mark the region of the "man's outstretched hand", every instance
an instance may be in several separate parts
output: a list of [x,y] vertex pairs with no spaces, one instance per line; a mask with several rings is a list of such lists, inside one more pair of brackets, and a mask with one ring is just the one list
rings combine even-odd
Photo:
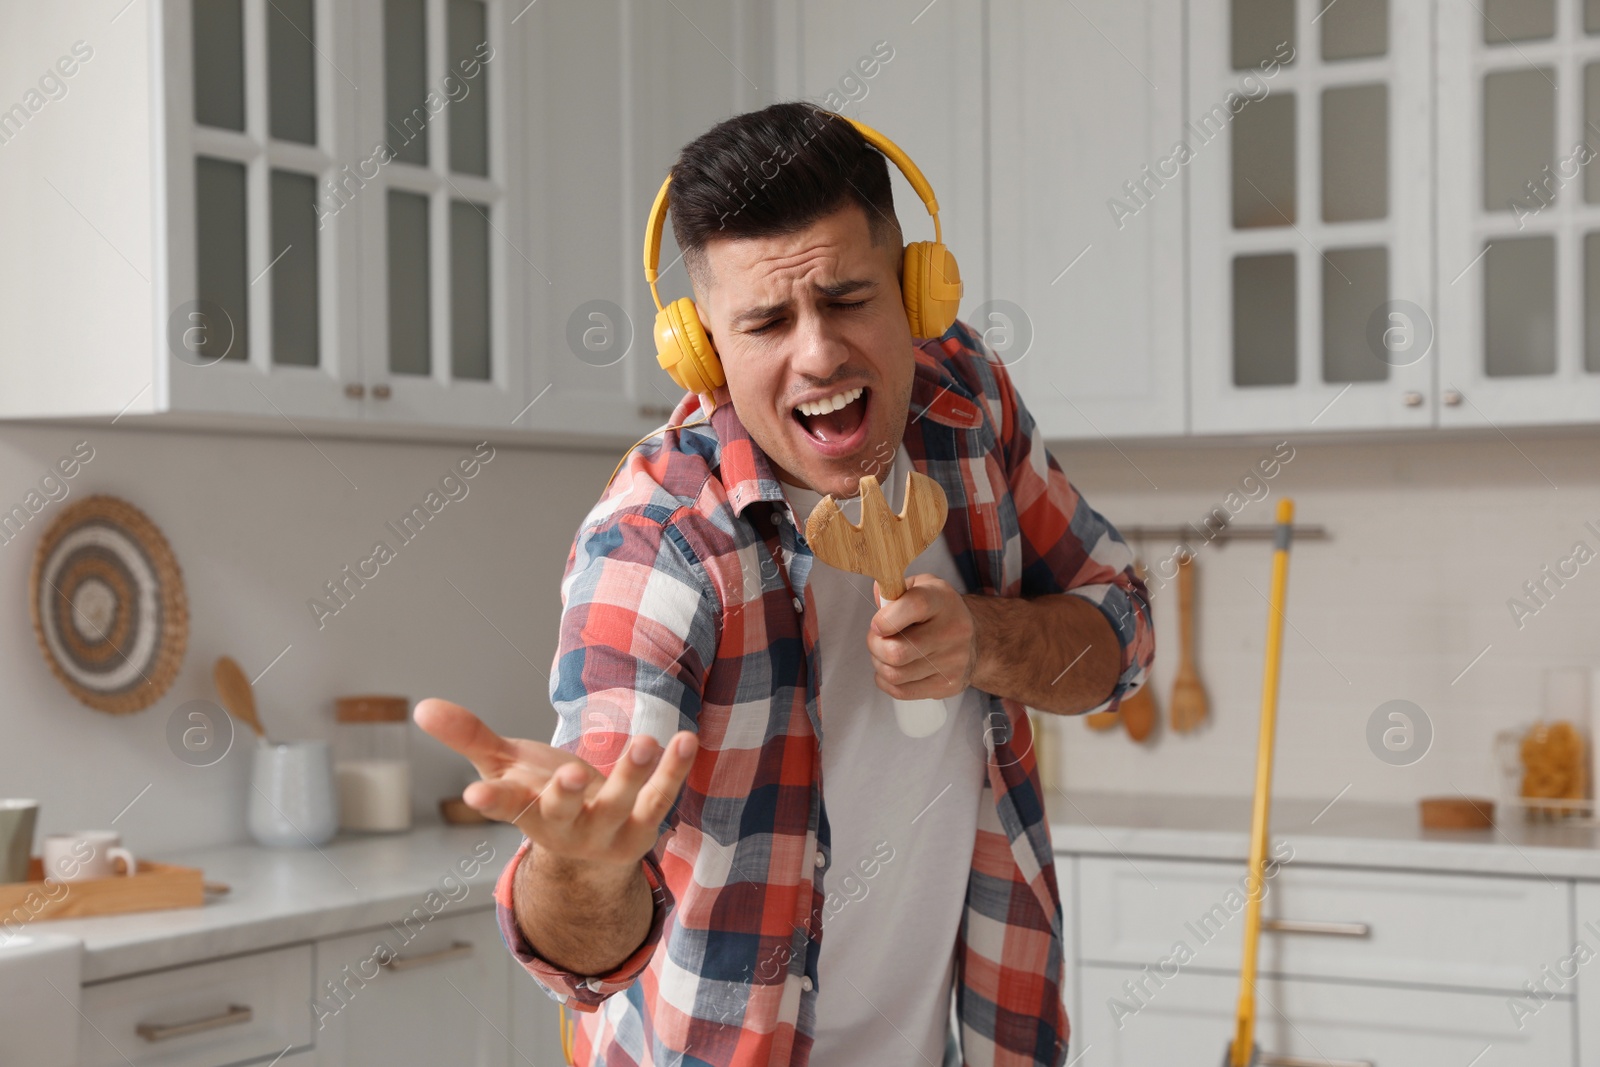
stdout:
[[546,743],[498,736],[465,707],[431,697],[418,702],[413,714],[419,727],[468,759],[483,779],[468,786],[462,799],[490,819],[512,823],[541,850],[581,866],[632,871],[657,842],[659,829],[685,781],[696,751],[697,739],[693,731],[678,731],[665,750],[649,735],[635,735],[608,776],[578,757]]

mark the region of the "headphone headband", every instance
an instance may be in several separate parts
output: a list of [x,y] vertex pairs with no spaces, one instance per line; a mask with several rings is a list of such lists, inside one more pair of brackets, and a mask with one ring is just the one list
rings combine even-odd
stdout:
[[[938,205],[930,184],[907,154],[881,133],[856,120],[817,108],[818,113],[830,115],[850,123],[866,141],[892,161],[912,186],[932,218],[935,229],[935,242],[942,242]],[[663,309],[656,285],[663,232],[669,201],[669,192],[672,176],[670,172],[658,191],[649,215],[643,256],[645,274],[657,311]]]

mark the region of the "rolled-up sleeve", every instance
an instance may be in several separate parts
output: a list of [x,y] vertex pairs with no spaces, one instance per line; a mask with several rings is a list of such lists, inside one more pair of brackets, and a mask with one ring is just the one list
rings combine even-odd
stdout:
[[[634,736],[649,734],[664,748],[678,730],[696,731],[705,678],[716,653],[717,608],[702,569],[683,534],[672,525],[631,510],[616,510],[595,521],[606,505],[603,501],[578,533],[562,584],[563,610],[548,692],[559,719],[551,744],[573,754],[607,776]],[[700,811],[704,799],[692,767],[690,777],[659,826],[656,844],[641,862],[654,899],[648,937],[629,958],[605,975],[582,975],[559,968],[535,954],[519,927],[513,897],[516,869],[532,843],[526,839],[498,878],[495,893],[499,925],[509,951],[554,999],[578,1011],[595,1011],[607,997],[631,985],[648,964],[663,936],[674,901],[661,863],[684,810]]]
[[651,926],[645,939],[638,949],[614,969],[602,975],[583,975],[557,967],[538,955],[526,939],[517,921],[512,893],[518,866],[532,844],[525,839],[498,878],[494,891],[497,920],[503,939],[514,957],[552,999],[577,1011],[594,1012],[611,995],[629,987],[646,968],[662,936],[667,916],[674,903],[654,851],[643,858],[643,869],[652,893],[653,907]]
[[1146,681],[1154,655],[1154,634],[1147,587],[1134,570],[1134,553],[1110,522],[1089,505],[1045,447],[1043,436],[998,358],[983,361],[1001,400],[1001,443],[1021,534],[1023,596],[1063,593],[1079,596],[1095,605],[1106,618],[1121,647],[1118,680],[1106,700],[1083,713],[1111,711]]

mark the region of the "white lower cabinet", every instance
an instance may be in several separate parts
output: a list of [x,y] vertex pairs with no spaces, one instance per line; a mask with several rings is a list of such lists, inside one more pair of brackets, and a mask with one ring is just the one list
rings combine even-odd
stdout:
[[[1570,953],[1570,882],[1539,879],[1296,866],[1291,859],[1266,881],[1260,963],[1261,970],[1323,978],[1514,991],[1544,966]],[[1080,928],[1079,957],[1086,962],[1154,966],[1183,942],[1199,967],[1233,972],[1239,965],[1244,925],[1243,864],[1145,859],[1132,861],[1087,856],[1080,863],[1079,885],[1085,914],[1098,917]]]
[[507,1067],[513,1060],[509,1039],[508,955],[496,924],[494,908],[423,920],[419,918],[317,943],[314,987],[317,1006],[312,1009],[317,1062],[325,1067],[386,1067],[397,1064],[449,1064],[459,1067]]
[[[509,1034],[514,1049],[512,1059],[513,1067],[525,1067],[530,1064],[540,1067],[560,1067],[566,1063],[561,1047],[559,1007],[509,953],[504,952],[510,971],[511,995],[511,1020]],[[577,1012],[568,1012],[569,1023],[576,1024]]]
[[312,950],[310,945],[298,945],[86,985],[82,990],[79,1053],[81,1067],[108,1067],[131,1064],[140,1067],[209,1067],[256,1062],[311,1045],[312,1025],[306,1006],[311,986]]
[[[1585,1035],[1582,1027],[1600,1025],[1600,991],[1590,990],[1587,1014],[1579,942],[1596,943],[1585,927],[1574,940],[1573,916],[1600,924],[1600,887],[1554,879],[1296,865],[1290,851],[1271,869],[1262,908],[1256,1024],[1261,1067],[1335,1067],[1576,1065],[1580,1046],[1600,1051],[1600,1033]],[[1245,919],[1244,864],[1180,859],[1070,856],[1074,872],[1071,1053],[1096,1066],[1218,1064],[1232,1035]],[[1539,982],[1546,992],[1533,998],[1524,987]],[[1600,1063],[1592,1052],[1582,1063]]]
[[[1327,1067],[1552,1067],[1575,1064],[1572,999],[1566,997],[1545,1004],[1536,1017],[1524,1020],[1520,1030],[1504,995],[1266,976],[1257,982],[1256,1037],[1262,1067],[1318,1064]],[[1139,969],[1090,965],[1081,969],[1083,1011],[1072,1027],[1071,1054],[1096,1067],[1217,1067],[1232,1036],[1239,981],[1233,976],[1183,970],[1159,984]]]

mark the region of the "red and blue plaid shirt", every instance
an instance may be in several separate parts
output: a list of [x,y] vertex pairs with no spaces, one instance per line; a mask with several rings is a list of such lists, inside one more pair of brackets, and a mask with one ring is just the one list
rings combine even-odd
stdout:
[[[552,743],[608,774],[632,735],[647,733],[663,744],[679,729],[696,730],[700,748],[687,780],[643,865],[656,902],[649,934],[636,952],[609,974],[586,977],[539,959],[521,933],[512,909],[513,874],[530,844],[524,840],[495,887],[500,928],[513,954],[554,999],[580,1012],[575,1059],[582,1064],[798,1065],[807,1063],[812,1044],[825,887],[833,858],[823,794],[816,617],[805,591],[813,558],[773,469],[727,403],[704,424],[664,432],[636,450],[581,526],[562,581],[563,613],[549,692],[560,719]],[[959,321],[943,337],[918,344],[905,445],[916,469],[941,483],[950,504],[944,538],[968,592],[1013,597],[1071,592],[1100,607],[1121,645],[1121,677],[1100,710],[1110,710],[1143,682],[1155,649],[1146,589],[1133,572],[1131,549],[1068,482],[1001,366],[969,327]],[[956,933],[956,1008],[965,1063],[998,1067],[1061,1067],[1070,1027],[1062,997],[1064,921],[1027,710],[1016,701],[990,696],[979,761],[988,764],[962,920]],[[697,416],[700,401],[688,395],[672,414],[674,424]]]

